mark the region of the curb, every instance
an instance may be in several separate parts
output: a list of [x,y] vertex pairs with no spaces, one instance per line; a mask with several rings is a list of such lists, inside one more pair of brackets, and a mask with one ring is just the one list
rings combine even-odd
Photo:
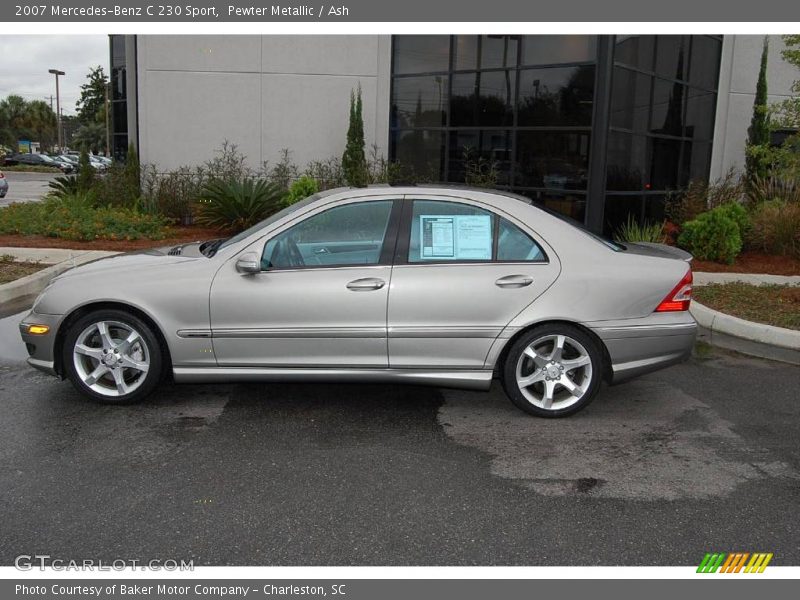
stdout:
[[690,311],[700,327],[708,331],[708,343],[755,356],[800,365],[800,331],[793,330],[752,322],[719,312],[692,300],[690,307]]
[[89,251],[60,262],[35,273],[5,284],[0,285],[0,305],[13,304],[24,298],[34,296],[41,292],[54,277],[76,266],[117,253],[101,251]]

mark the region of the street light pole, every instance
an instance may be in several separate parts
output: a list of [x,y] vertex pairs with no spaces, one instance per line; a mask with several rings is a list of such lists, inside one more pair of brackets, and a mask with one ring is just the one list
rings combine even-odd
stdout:
[[62,126],[61,123],[60,98],[59,87],[59,76],[65,75],[65,72],[55,69],[51,69],[47,72],[55,76],[56,88],[56,104],[57,126],[57,133],[59,152],[63,152]]

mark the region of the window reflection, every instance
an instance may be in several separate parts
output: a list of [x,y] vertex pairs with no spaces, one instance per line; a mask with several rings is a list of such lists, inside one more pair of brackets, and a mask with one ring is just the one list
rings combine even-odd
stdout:
[[540,36],[525,36],[524,43],[524,50],[522,60],[522,65],[537,65],[558,64],[576,62],[587,62],[596,60],[596,47],[597,41],[596,36],[570,35],[542,35]]
[[393,70],[394,74],[423,73],[445,71],[449,70],[450,36],[407,35],[409,36],[393,36]]
[[571,133],[528,131],[520,131],[517,135],[518,172],[515,178],[515,185],[527,187],[541,187],[562,190],[586,190],[588,175],[589,133]]
[[593,101],[595,67],[591,66],[578,67],[537,69],[527,69],[520,72],[520,85],[518,107],[518,124],[522,126],[591,125]]
[[498,126],[511,125],[513,121],[512,99],[516,84],[516,72],[506,71],[463,74],[453,75],[452,94],[450,106],[450,125],[455,126]]

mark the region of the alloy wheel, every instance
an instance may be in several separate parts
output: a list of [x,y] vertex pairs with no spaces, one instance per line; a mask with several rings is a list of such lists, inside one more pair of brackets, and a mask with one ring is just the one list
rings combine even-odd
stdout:
[[575,404],[587,393],[592,381],[592,363],[590,355],[582,344],[570,336],[557,334],[540,337],[527,346],[520,356],[516,369],[516,381],[520,391],[527,401],[539,408],[546,410],[562,410]]
[[147,377],[150,366],[150,355],[146,342],[140,333],[130,325],[117,321],[98,321],[85,328],[78,336],[73,349],[73,363],[78,376],[85,386],[101,395],[115,397],[126,396],[140,387]]

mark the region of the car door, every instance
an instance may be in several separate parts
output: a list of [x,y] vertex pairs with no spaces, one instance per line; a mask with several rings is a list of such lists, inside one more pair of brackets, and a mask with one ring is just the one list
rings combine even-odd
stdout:
[[217,363],[222,366],[297,367],[386,367],[388,363],[386,336],[386,309],[401,202],[399,198],[382,196],[337,202],[286,226],[266,239],[253,244],[240,253],[257,252],[261,259],[261,272],[241,275],[235,268],[235,256],[219,270],[212,285],[210,302],[212,337]]
[[406,199],[393,272],[388,311],[388,339],[390,368],[482,368],[491,345],[506,325],[550,286],[558,276],[559,264],[553,252],[537,240],[509,215],[499,213],[485,205],[465,199],[428,197]]

